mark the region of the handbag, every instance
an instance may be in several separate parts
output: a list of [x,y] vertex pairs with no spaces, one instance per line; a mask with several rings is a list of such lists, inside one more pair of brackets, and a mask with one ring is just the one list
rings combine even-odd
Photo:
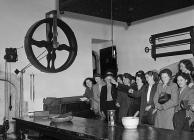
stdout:
[[167,92],[162,92],[159,97],[158,102],[158,103],[163,104],[170,100],[171,98],[171,94],[165,93]]
[[175,130],[179,130],[180,131],[181,130],[190,131],[189,124],[189,118],[186,117],[186,110],[184,109],[183,109],[179,110],[179,111],[174,113],[173,120],[173,125]]
[[190,131],[193,132],[194,132],[194,121],[193,121],[190,126]]
[[156,112],[153,114],[152,115],[153,109],[149,109],[151,110],[145,111],[144,112],[141,119],[141,123],[143,124],[154,125],[155,120]]
[[187,100],[181,100],[180,105],[181,109],[189,110],[190,108],[190,106],[188,102],[190,101]]

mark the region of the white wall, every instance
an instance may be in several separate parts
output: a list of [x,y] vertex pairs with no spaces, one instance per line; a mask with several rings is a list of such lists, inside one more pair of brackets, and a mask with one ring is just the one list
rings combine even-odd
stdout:
[[[0,14],[1,24],[0,29],[1,33],[0,42],[0,67],[1,71],[4,71],[4,62],[5,62],[3,58],[5,54],[5,48],[10,48],[8,47],[16,48],[20,48],[24,43],[24,38],[27,31],[30,26],[35,22],[43,18],[44,18],[44,13],[49,11],[53,9],[55,5],[53,0],[43,0],[39,1],[39,0],[34,1],[28,0],[1,0],[0,3]],[[16,63],[11,63],[11,72],[12,72],[17,68],[20,70],[24,67],[29,63],[26,57],[25,52],[23,47],[22,49],[18,49],[18,57],[19,61]],[[25,100],[30,99],[28,98],[27,98],[29,94],[29,73],[33,73],[31,72],[37,73],[37,69],[31,68],[24,74],[24,80],[25,78],[24,85],[24,90]],[[36,97],[36,99],[41,99],[38,97],[43,97],[43,95],[42,94],[37,92]],[[39,103],[38,107],[41,108],[40,103]],[[43,90],[46,91],[46,89]]]
[[[105,20],[84,16],[80,18],[70,13],[65,13],[61,18],[69,25],[74,32],[78,43],[78,54],[72,66],[65,71],[54,74],[49,74],[41,72],[33,67],[27,69],[24,75],[24,92],[25,100],[29,101],[29,111],[38,110],[42,110],[42,100],[46,97],[63,97],[81,95],[83,94],[84,90],[82,83],[85,77],[92,76],[92,39],[111,40],[110,24]],[[120,23],[114,26],[114,43],[117,47],[119,73],[128,72],[135,73],[138,69],[148,70],[153,68],[158,69],[164,66],[177,61],[183,58],[191,57],[191,55],[183,56],[177,56],[164,58],[160,58],[155,61],[151,58],[151,55],[144,52],[145,46],[150,46],[149,41],[150,35],[170,30],[176,29],[193,25],[194,21],[194,11],[190,8],[180,12],[176,12],[161,16],[156,17],[148,20],[143,20],[140,22],[136,22],[127,28]],[[1,35],[0,40],[0,70],[4,70],[4,62],[3,57],[5,54],[5,48],[11,47],[16,48],[23,46],[24,38],[27,31],[32,24],[39,20],[44,18],[46,12],[53,10],[55,7],[55,0],[0,0],[0,17],[1,21],[0,26]],[[30,62],[26,58],[25,50],[23,48],[18,50],[19,60],[18,62],[11,64],[12,73],[17,68],[20,70]],[[29,78],[31,73],[35,73],[35,91],[36,95],[35,102],[30,101],[29,94],[30,96],[30,80]]]
[[145,71],[153,69],[159,69],[165,66],[178,61],[184,58],[188,58],[193,57],[191,54],[187,55],[183,55],[159,58],[157,58],[155,62],[151,57],[151,53],[146,54],[143,49],[148,46],[150,49],[151,47],[150,46],[149,39],[152,34],[155,34],[168,31],[186,27],[194,25],[194,12],[193,7],[190,7],[185,9],[154,17],[133,23],[132,24],[132,25],[127,28],[119,27],[114,30],[116,30],[114,34],[117,45],[118,63],[119,73],[128,72],[130,72],[134,74],[135,72],[141,69],[145,70]]
[[[49,74],[41,72],[33,67],[28,68],[24,74],[24,94],[25,100],[29,101],[29,111],[37,110],[41,110],[43,105],[42,100],[46,97],[64,97],[81,95],[85,92],[82,84],[85,77],[92,76],[92,46],[91,42],[93,38],[109,39],[108,35],[110,31],[106,29],[106,25],[88,21],[76,19],[76,18],[71,19],[71,13],[65,13],[61,18],[69,25],[74,32],[77,40],[78,48],[78,53],[76,59],[70,68],[65,71],[58,73],[53,74]],[[23,46],[24,38],[27,31],[31,25],[45,17],[45,13],[55,9],[55,1],[53,0],[0,0],[0,12],[1,24],[0,29],[1,33],[0,42],[0,59],[3,61],[0,61],[0,67],[3,72],[4,70],[4,61],[5,49],[10,47],[17,48]],[[11,64],[11,72],[13,72],[16,68],[20,70],[26,66],[29,62],[26,57],[25,53],[24,48],[18,50],[18,56],[19,61]],[[35,101],[30,101],[30,76],[31,72],[35,74]],[[39,40],[46,38],[39,35],[37,36],[41,39]]]

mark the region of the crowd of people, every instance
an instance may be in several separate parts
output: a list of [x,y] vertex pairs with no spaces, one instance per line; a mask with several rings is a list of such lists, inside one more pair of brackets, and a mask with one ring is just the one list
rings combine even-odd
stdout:
[[105,120],[107,119],[107,110],[116,110],[117,119],[118,123],[121,123],[122,117],[138,115],[136,114],[139,113],[140,124],[151,125],[158,128],[162,128],[174,130],[179,130],[194,131],[194,70],[193,63],[188,59],[184,59],[179,62],[178,67],[178,73],[173,76],[171,70],[166,68],[159,72],[155,71],[151,71],[145,72],[141,70],[139,71],[133,76],[129,73],[119,74],[114,78],[113,73],[109,72],[105,75],[103,77],[99,74],[95,74],[93,78],[86,78],[84,81],[84,85],[86,88],[84,96],[88,99],[95,116],[100,119]]

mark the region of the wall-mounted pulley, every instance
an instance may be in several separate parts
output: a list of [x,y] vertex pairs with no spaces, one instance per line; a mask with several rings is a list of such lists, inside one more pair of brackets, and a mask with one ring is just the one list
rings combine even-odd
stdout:
[[[29,29],[25,37],[25,41],[24,44],[25,50],[27,57],[31,64],[41,71],[43,72],[52,73],[56,73],[65,70],[72,65],[77,55],[77,42],[74,34],[70,27],[64,22],[61,20],[57,18],[57,11],[53,11],[49,12],[49,15],[52,15],[52,17],[48,17],[48,12],[46,18],[36,22]],[[40,58],[40,54],[45,56],[38,59],[39,56]],[[64,57],[60,57],[65,55],[68,57]],[[45,57],[45,60],[42,60],[43,57]],[[62,56],[61,53],[65,53]],[[43,53],[40,52],[45,52]]]

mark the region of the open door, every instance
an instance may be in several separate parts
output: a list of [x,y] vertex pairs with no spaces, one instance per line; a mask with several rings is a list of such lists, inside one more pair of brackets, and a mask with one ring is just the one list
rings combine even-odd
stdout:
[[117,57],[116,46],[112,46],[110,47],[105,48],[101,49],[100,50],[100,61],[101,75],[105,75],[107,71],[111,71],[114,75],[115,77],[117,74],[118,69],[117,64]]

